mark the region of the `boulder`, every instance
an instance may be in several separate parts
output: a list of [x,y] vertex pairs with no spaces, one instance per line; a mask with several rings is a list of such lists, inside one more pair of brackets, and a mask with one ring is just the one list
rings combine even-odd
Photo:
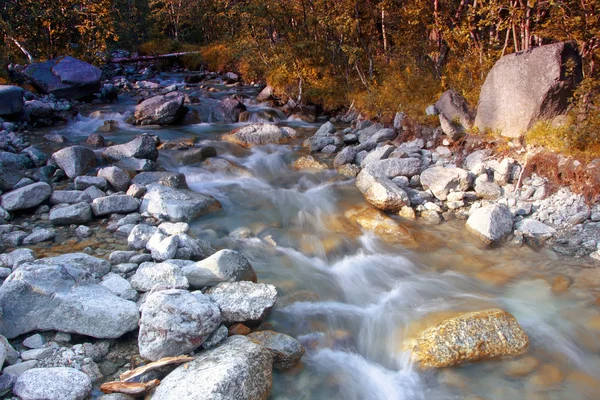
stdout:
[[149,400],[179,400],[183,399],[210,400],[218,399],[227,400],[266,400],[269,396],[272,384],[272,366],[273,360],[269,351],[242,336],[232,336],[216,348],[204,351],[193,361],[177,368],[163,380],[158,388],[150,395]]
[[23,210],[35,207],[39,205],[48,199],[51,193],[51,186],[43,182],[38,182],[12,191],[4,194],[0,198],[0,206],[8,211],[14,211]]
[[204,260],[182,267],[182,272],[190,283],[190,287],[198,289],[208,286],[213,286],[219,283],[224,282],[247,281],[256,282],[257,278],[254,270],[246,258],[241,254],[236,251],[225,249],[217,252]]
[[489,130],[501,132],[502,136],[515,137],[522,136],[540,120],[549,120],[567,111],[575,87],[583,78],[581,57],[574,42],[559,42],[504,56],[498,60],[488,75],[482,87],[474,125],[481,131]]
[[214,157],[218,156],[215,148],[210,146],[201,146],[181,151],[177,151],[174,156],[180,165],[190,165],[200,163],[208,158]]
[[194,192],[189,190],[177,189],[157,184],[152,184],[147,187],[147,191],[143,198],[140,208],[140,212],[144,213],[148,213],[156,218],[166,220],[173,222],[188,221],[196,218],[207,213],[215,211],[221,208],[221,204],[213,197]]
[[222,139],[228,142],[234,143],[244,147],[263,146],[269,144],[288,144],[291,140],[299,137],[298,133],[293,129],[288,127],[281,127],[271,124],[253,124],[236,129],[223,136]]
[[219,327],[221,323],[221,314],[218,306],[202,293],[191,293],[185,290],[170,289],[151,293],[147,298],[141,309],[140,328],[138,339],[138,345],[140,354],[143,358],[155,361],[165,357],[173,357],[190,353],[202,345]]
[[147,262],[140,265],[130,280],[132,287],[136,290],[142,292],[147,292],[153,289],[186,289],[190,286],[182,272],[180,267],[170,262],[165,262],[157,264],[151,262]]
[[137,329],[139,314],[135,303],[121,299],[102,286],[94,284],[95,279],[79,268],[66,264],[45,265],[41,264],[24,264],[12,273],[0,288],[0,306],[3,311],[3,317],[0,321],[0,332],[8,338],[13,338],[29,332],[51,330],[62,332],[73,333],[100,338],[117,338],[130,331]]
[[51,204],[55,205],[58,204],[74,204],[84,202],[91,202],[91,198],[86,192],[78,190],[55,190],[51,195],[49,200]]
[[206,292],[214,302],[218,304],[224,320],[227,324],[238,322],[258,322],[263,320],[275,304],[277,296],[277,292],[275,286],[268,284],[261,283],[259,284],[246,281],[238,282],[225,282],[211,288]]
[[494,309],[484,311],[467,313],[445,320],[421,333],[418,337],[412,353],[415,359],[419,361],[422,366],[430,368],[441,368],[459,364],[503,356],[516,356],[526,352],[529,344],[528,337],[511,314],[501,310]]
[[111,270],[110,263],[105,260],[91,256],[85,253],[71,253],[58,256],[43,258],[35,261],[35,264],[46,265],[67,265],[72,266],[84,271],[95,279],[98,279],[106,275]]
[[19,248],[21,249],[16,249],[9,253],[0,253],[0,263],[4,266],[14,269],[19,265],[28,262],[35,260],[35,253],[31,249],[25,248]]
[[471,185],[471,180],[468,172],[460,168],[448,168],[437,166],[423,171],[420,176],[420,181],[424,189],[428,189],[440,200],[446,200],[448,195],[451,191],[462,192],[467,191]]
[[157,149],[156,142],[153,138],[147,135],[141,135],[135,139],[124,144],[111,146],[105,149],[102,154],[107,159],[111,161],[120,161],[126,158],[148,159],[153,161],[157,160],[159,154]]
[[97,188],[101,190],[106,190],[108,187],[108,183],[105,178],[91,176],[83,176],[79,176],[75,178],[74,183],[76,190],[84,190],[92,186]]
[[137,184],[143,186],[147,186],[153,184],[158,184],[174,188],[179,188],[184,189],[188,188],[185,176],[184,174],[175,172],[159,171],[161,172],[143,172],[135,176],[132,180],[132,184]]
[[468,229],[486,243],[490,244],[500,240],[512,232],[513,224],[512,214],[507,206],[500,204],[495,204],[480,208],[474,211],[468,219],[466,225]]
[[0,85],[0,116],[9,115],[15,114],[20,112],[23,108],[23,95],[24,91],[20,87],[14,86],[4,85]]
[[131,181],[128,175],[121,169],[115,166],[109,166],[99,170],[97,176],[106,179],[112,188],[116,191],[127,191],[130,185]]
[[95,153],[91,150],[82,146],[74,146],[68,147],[54,153],[52,156],[53,161],[63,170],[68,177],[72,179],[80,175],[85,175],[90,170],[97,166],[97,161]]
[[27,161],[23,156],[8,152],[0,151],[0,190],[5,191],[12,189],[21,179],[24,175],[27,168]]
[[140,125],[169,125],[181,122],[188,110],[184,105],[185,96],[177,92],[173,92],[168,94],[156,96],[146,100],[136,106],[134,117],[135,124]]
[[523,234],[523,237],[533,239],[541,243],[548,239],[556,234],[556,229],[536,220],[527,218],[520,221],[515,224],[515,229]]
[[370,168],[363,168],[356,178],[356,185],[369,203],[382,210],[392,212],[397,212],[405,206],[410,206],[410,200],[408,194],[402,189],[395,184],[386,176]]
[[88,375],[74,368],[60,367],[53,368],[34,368],[26,371],[19,376],[13,388],[13,393],[23,400],[86,400],[92,389],[92,383]]
[[246,111],[246,106],[240,101],[234,98],[226,98],[221,101],[215,108],[212,113],[212,122],[237,123],[239,120],[240,114],[244,111]]
[[394,129],[386,128],[385,128],[378,131],[374,134],[369,137],[366,141],[366,143],[377,143],[384,142],[390,140],[392,140],[396,138],[396,133]]
[[51,209],[49,215],[49,220],[53,225],[59,225],[84,224],[91,220],[92,216],[91,206],[86,202],[82,202],[66,206],[56,206]]
[[94,216],[102,216],[117,213],[130,213],[138,210],[140,201],[129,195],[114,195],[112,196],[107,196],[94,199],[91,206]]
[[259,331],[246,335],[251,341],[267,349],[273,355],[273,368],[281,370],[286,370],[292,368],[299,362],[305,351],[301,344],[295,339],[287,335],[268,330],[266,331]]
[[451,89],[443,93],[439,100],[435,104],[435,108],[440,116],[443,116],[448,121],[469,130],[472,126],[474,117],[474,112],[464,97]]
[[26,68],[24,72],[36,89],[45,94],[52,94],[59,98],[74,99],[80,99],[89,97],[100,90],[101,86],[101,70],[83,61],[67,56],[33,64]]

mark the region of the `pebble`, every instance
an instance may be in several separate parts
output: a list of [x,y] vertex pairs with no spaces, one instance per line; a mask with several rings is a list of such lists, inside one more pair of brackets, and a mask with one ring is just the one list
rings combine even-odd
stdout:
[[34,335],[27,337],[23,342],[23,346],[27,347],[31,349],[37,349],[41,348],[45,345],[46,341],[45,337],[40,334],[34,334]]

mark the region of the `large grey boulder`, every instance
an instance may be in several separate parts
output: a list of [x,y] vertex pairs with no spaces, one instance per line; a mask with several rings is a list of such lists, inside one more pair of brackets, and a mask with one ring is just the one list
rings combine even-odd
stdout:
[[173,222],[188,221],[210,212],[216,211],[221,208],[221,204],[213,197],[194,192],[189,190],[177,189],[157,184],[152,184],[147,187],[147,191],[143,198],[140,208],[140,212],[144,213],[148,213],[156,218],[166,220]]
[[224,319],[225,323],[246,322],[257,322],[263,320],[275,304],[277,297],[277,292],[275,286],[268,284],[261,283],[259,284],[246,281],[238,282],[225,282],[211,288],[206,292],[210,297],[214,301],[218,304]]
[[35,368],[25,371],[17,380],[13,388],[13,393],[23,400],[82,400],[87,399],[92,387],[91,379],[84,373],[74,368],[60,367],[54,368]]
[[83,61],[67,56],[33,64],[26,68],[24,72],[36,89],[45,94],[52,94],[59,98],[74,99],[79,99],[88,97],[99,91],[101,87],[101,70]]
[[92,211],[95,216],[102,216],[117,213],[130,213],[138,210],[139,206],[138,200],[131,196],[127,195],[115,195],[111,196],[107,196],[94,199],[91,205]]
[[510,210],[507,206],[500,204],[495,204],[476,209],[471,215],[467,221],[467,228],[484,242],[490,244],[500,240],[512,232],[513,224],[513,219]]
[[43,258],[35,261],[35,264],[46,265],[66,265],[80,269],[94,278],[98,279],[110,272],[111,267],[109,262],[105,260],[83,253],[71,253],[58,256]]
[[143,292],[148,292],[155,288],[166,289],[186,289],[190,286],[182,272],[181,268],[173,263],[165,262],[157,264],[151,262],[147,262],[140,265],[130,280],[132,287],[138,291]]
[[410,206],[410,199],[406,191],[399,187],[389,178],[376,170],[369,168],[363,168],[356,178],[356,185],[369,203],[382,210],[392,212],[397,212],[405,206]]
[[213,286],[222,282],[249,281],[256,282],[257,278],[254,270],[247,259],[237,251],[225,249],[219,251],[207,258],[201,261],[182,267],[182,272],[190,283],[190,287],[198,289],[208,286]]
[[222,344],[216,348],[204,351],[193,361],[177,368],[162,381],[160,385],[148,399],[152,400],[179,400],[183,399],[198,400],[267,400],[272,384],[272,357],[269,351],[251,341],[247,338],[239,335],[230,337]]
[[131,181],[130,177],[121,169],[115,166],[109,166],[99,170],[97,176],[106,179],[112,188],[117,191],[127,191],[130,185]]
[[0,190],[5,191],[12,189],[14,185],[16,185],[24,175],[27,168],[26,157],[12,153],[3,151],[0,151]]
[[0,321],[0,333],[10,338],[34,331],[56,330],[60,332],[73,333],[100,338],[117,338],[128,332],[136,329],[139,317],[138,309],[135,303],[121,299],[105,288],[94,283],[95,279],[81,269],[67,264],[61,265],[24,264],[14,271],[5,281],[0,290],[0,306],[3,311],[3,317]]
[[83,224],[91,220],[92,216],[91,206],[86,202],[82,202],[76,204],[65,206],[56,206],[51,209],[49,215],[49,221],[55,225],[60,225]]
[[185,96],[177,92],[173,92],[168,94],[156,96],[146,100],[136,106],[134,116],[135,124],[140,125],[169,125],[179,123],[184,117],[188,110],[184,105]]
[[299,362],[305,351],[299,341],[287,335],[272,331],[267,330],[254,332],[246,336],[253,342],[267,349],[273,355],[273,367],[277,369],[284,370],[292,368]]
[[444,116],[447,120],[455,123],[467,129],[470,129],[473,123],[474,113],[466,99],[455,91],[451,89],[443,93],[439,100],[435,103],[435,107],[439,114]]
[[12,191],[4,194],[0,198],[0,206],[9,211],[15,211],[27,209],[38,206],[50,197],[51,193],[51,188],[46,182],[38,182]]
[[245,147],[260,146],[271,144],[288,144],[291,140],[299,137],[298,133],[293,129],[288,127],[281,127],[271,124],[254,124],[239,128],[234,130],[222,137],[223,140]]
[[10,115],[18,113],[22,110],[23,106],[23,95],[24,91],[20,87],[7,85],[0,85],[0,116],[6,115]]
[[173,357],[192,352],[202,345],[221,324],[221,314],[218,306],[202,293],[191,293],[185,290],[172,289],[155,292],[149,295],[141,309],[140,328],[138,342],[140,354],[143,358],[155,361],[164,357]]
[[127,158],[149,159],[150,160],[156,161],[158,157],[158,152],[155,139],[147,135],[141,135],[135,139],[124,144],[111,146],[104,150],[102,154],[107,159],[113,161],[120,161]]
[[32,249],[24,248],[16,249],[9,253],[0,253],[0,263],[4,266],[15,269],[19,265],[25,263],[35,260],[35,254]]
[[85,175],[88,171],[97,166],[97,161],[95,153],[91,150],[82,146],[74,146],[68,147],[54,153],[52,156],[53,161],[63,170],[68,177],[72,179],[81,175]]
[[566,112],[575,87],[583,78],[581,57],[574,42],[559,42],[504,56],[498,60],[488,75],[482,87],[474,125],[481,131],[489,130],[501,132],[503,136],[518,137],[526,133],[537,121],[550,119]]
[[166,171],[157,171],[155,172],[143,172],[136,175],[132,180],[132,184],[135,184],[143,186],[147,186],[153,184],[159,184],[165,186],[184,189],[188,188],[185,176],[183,173],[174,172]]
[[467,191],[472,183],[468,172],[460,168],[448,168],[437,166],[423,171],[420,176],[420,181],[423,187],[423,188],[431,190],[435,197],[441,200],[446,200],[448,195],[451,191],[462,192]]

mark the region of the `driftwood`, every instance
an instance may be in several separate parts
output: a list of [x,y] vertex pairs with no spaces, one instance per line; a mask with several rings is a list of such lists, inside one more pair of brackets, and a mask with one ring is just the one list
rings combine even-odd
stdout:
[[108,382],[101,385],[100,388],[101,391],[107,394],[115,393],[119,393],[136,396],[142,395],[157,387],[160,383],[159,379],[155,379],[155,380],[143,383],[123,382]]
[[183,52],[164,54],[150,55],[146,56],[126,57],[122,57],[109,59],[105,62],[112,63],[122,63],[143,61],[147,61],[161,59],[165,58],[178,57],[188,55],[196,54],[200,54],[200,51],[192,51],[188,52]]
[[169,365],[180,364],[186,363],[194,360],[196,357],[181,356],[176,357],[170,357],[164,358],[159,360],[126,372],[120,375],[119,378],[122,382],[129,382],[133,380],[137,377],[149,371],[155,370]]

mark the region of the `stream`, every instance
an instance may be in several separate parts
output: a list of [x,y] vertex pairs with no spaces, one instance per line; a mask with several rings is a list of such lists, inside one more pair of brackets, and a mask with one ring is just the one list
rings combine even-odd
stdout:
[[[270,400],[301,399],[365,399],[600,399],[600,299],[598,292],[598,273],[585,261],[561,257],[550,250],[516,246],[484,247],[466,231],[463,220],[430,225],[420,221],[401,221],[416,239],[416,246],[388,243],[369,231],[346,227],[344,213],[354,207],[367,204],[352,180],[331,170],[318,171],[296,170],[291,166],[294,160],[307,153],[299,140],[291,145],[274,145],[247,149],[219,140],[221,135],[244,124],[210,124],[210,109],[224,96],[233,94],[218,86],[222,90],[190,107],[203,122],[173,127],[134,127],[124,122],[133,111],[136,101],[125,96],[117,104],[96,106],[66,126],[46,130],[64,135],[73,142],[82,142],[107,120],[117,120],[120,127],[114,132],[98,132],[116,143],[125,143],[144,131],[158,135],[163,141],[193,138],[197,145],[211,145],[219,155],[240,167],[224,171],[201,165],[178,166],[174,150],[161,151],[159,162],[165,169],[184,173],[190,189],[218,198],[224,210],[192,221],[192,229],[199,238],[209,240],[216,249],[228,248],[243,252],[256,270],[259,282],[272,283],[279,289],[278,303],[268,319],[274,330],[297,337],[307,350],[301,365],[285,373],[275,372]],[[531,340],[529,352],[520,358],[495,360],[438,370],[423,371],[410,362],[410,342],[419,331],[447,317],[461,312],[500,308],[514,315]],[[249,101],[250,122],[264,122],[266,117],[309,136],[321,125],[286,119],[280,112]],[[179,76],[168,76],[163,84],[183,83]],[[556,287],[564,279],[571,284],[565,291]],[[256,95],[254,88],[240,88],[248,96]]]

